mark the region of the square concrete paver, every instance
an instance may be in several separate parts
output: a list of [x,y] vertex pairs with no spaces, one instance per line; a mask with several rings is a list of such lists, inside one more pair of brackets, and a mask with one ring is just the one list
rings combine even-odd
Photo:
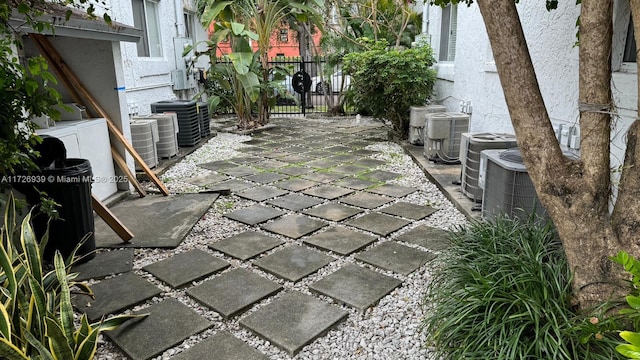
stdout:
[[380,170],[375,170],[370,172],[362,174],[363,177],[367,178],[384,182],[387,181],[395,179],[402,176],[402,175],[398,173]]
[[338,164],[334,161],[332,161],[324,159],[320,159],[309,162],[308,162],[304,165],[319,169],[324,169],[336,166]]
[[385,236],[409,224],[410,221],[387,215],[378,213],[371,213],[348,221],[345,223],[347,224],[363,230],[372,232],[380,235]]
[[365,159],[360,159],[356,160],[353,164],[372,168],[375,167],[385,164],[385,162],[381,160],[369,158],[363,158]]
[[302,166],[290,166],[282,168],[276,170],[277,172],[288,175],[293,176],[298,176],[308,174],[314,172],[315,170],[311,168]]
[[206,281],[199,285],[187,290],[187,294],[206,306],[221,314],[225,318],[229,318],[234,316],[245,310],[255,303],[280,291],[282,287],[276,283],[262,277],[248,270],[238,268],[232,270],[214,278]]
[[238,177],[242,177],[255,174],[259,172],[259,170],[253,168],[245,165],[240,165],[242,166],[237,166],[232,168],[228,168],[219,170],[219,172],[221,172],[228,175]]
[[293,357],[305,346],[327,333],[332,328],[347,317],[348,313],[340,308],[328,304],[312,296],[297,292],[292,292],[283,295],[240,321],[240,325],[252,331],[266,340],[288,352]]
[[229,266],[229,263],[199,249],[193,250],[174,255],[164,260],[143,267],[143,270],[147,271],[174,288],[178,288],[205,277],[215,272],[221,271]]
[[346,178],[335,182],[334,184],[340,186],[350,188],[357,190],[361,190],[380,184],[378,181],[371,180],[351,177],[350,178]]
[[267,204],[273,205],[290,210],[295,211],[301,210],[310,207],[317,205],[323,202],[323,201],[313,197],[307,196],[300,194],[291,194],[267,201]]
[[238,157],[232,158],[228,161],[234,162],[233,163],[245,165],[253,163],[264,160],[264,158],[256,156],[244,156],[242,157]]
[[368,192],[358,192],[340,199],[339,202],[368,209],[373,209],[385,204],[394,200],[393,198],[386,196],[373,194]]
[[[272,159],[268,159],[260,162],[254,163],[253,166],[260,169],[269,170],[276,170],[289,165],[289,163],[282,161]],[[281,156],[286,155],[289,153],[285,153],[280,155]]]
[[335,164],[340,163],[350,163],[356,161],[359,157],[354,155],[348,154],[337,154],[339,155],[334,155],[327,158],[328,161],[333,161],[335,167]]
[[263,184],[266,184],[285,179],[289,176],[270,172],[266,172],[264,173],[259,173],[257,174],[244,177],[244,179],[251,181],[256,182]]
[[448,249],[451,243],[449,239],[450,233],[449,231],[444,230],[427,226],[428,225],[420,225],[402,234],[396,238],[396,240],[418,245],[419,245],[431,250],[438,251]]
[[336,226],[330,228],[325,231],[315,234],[304,240],[304,243],[317,247],[324,250],[332,251],[341,255],[348,255],[363,248],[372,243],[376,240],[376,237],[356,231],[340,226]]
[[229,190],[233,192],[237,192],[246,189],[255,185],[243,180],[237,179],[231,179],[219,183],[208,185],[206,186],[207,190],[212,191]]
[[341,174],[348,175],[354,175],[367,170],[367,168],[365,167],[360,166],[351,164],[344,164],[346,165],[342,165],[332,168],[330,168],[330,171]]
[[251,146],[253,147],[249,147],[239,148],[235,150],[242,153],[254,154],[258,154],[262,155],[263,152],[267,151],[266,149],[256,146]]
[[290,238],[297,239],[313,232],[327,225],[325,222],[297,214],[293,214],[284,217],[280,219],[262,226],[262,229],[286,236]]
[[133,360],[147,360],[159,355],[166,350],[182,342],[188,338],[213,326],[211,322],[177,300],[170,298],[139,311],[140,314],[149,314],[146,318],[127,322],[115,330],[106,332],[107,336]]
[[247,260],[284,243],[282,240],[254,231],[246,231],[219,241],[209,243],[208,247],[214,250],[222,252],[230,256],[243,260]]
[[258,204],[252,206],[234,211],[230,213],[223,215],[230,219],[238,221],[244,223],[248,225],[255,225],[277,217],[286,213],[284,211]]
[[229,162],[225,160],[218,160],[220,161],[215,161],[207,163],[198,164],[198,167],[199,166],[206,169],[214,171],[218,171],[224,169],[232,168],[237,166],[236,164]]
[[99,252],[92,260],[73,267],[72,272],[78,273],[78,277],[74,280],[81,281],[92,279],[100,279],[108,276],[131,271],[133,267],[134,253],[134,249],[120,249],[116,250]]
[[307,189],[301,192],[308,195],[315,196],[323,198],[330,200],[336,199],[340,197],[354,192],[354,189],[349,189],[342,187],[330,185],[323,185]]
[[360,254],[356,255],[356,259],[370,264],[385,270],[393,271],[402,274],[407,275],[414,271],[427,262],[433,260],[436,256],[433,254],[403,245],[393,241],[389,241],[381,244],[371,249]]
[[335,203],[330,203],[326,204],[310,209],[303,212],[305,214],[314,216],[333,221],[341,221],[345,219],[355,215],[361,213],[363,210],[340,204]]
[[130,242],[125,245],[117,234],[100,218],[95,218],[95,231],[96,247],[149,247],[170,248],[177,247],[196,223],[207,211],[218,197],[218,194],[178,194],[169,196],[149,195],[143,198],[132,197],[118,203],[110,209],[135,236]]
[[[365,156],[369,156],[376,153],[376,151],[365,149],[357,149],[352,152],[352,154],[356,155]],[[353,146],[355,145],[353,144],[349,144]]]
[[[313,160],[313,158],[308,156],[297,154],[291,154],[278,158],[278,160],[283,161],[285,161],[292,164],[297,164],[307,162],[311,160]],[[292,151],[296,152],[300,150],[298,150],[293,148],[287,148],[287,150],[291,152]]]
[[227,180],[230,178],[228,176],[214,173],[203,175],[198,177],[190,178],[186,179],[185,181],[193,185],[200,186],[206,186],[211,184],[218,183],[225,180]]
[[297,192],[308,188],[319,184],[314,181],[303,179],[296,178],[292,179],[286,180],[273,184],[275,186],[284,189]]
[[[325,150],[318,149],[307,152],[305,155],[312,156],[319,158],[327,157],[331,155],[332,155],[332,153]],[[321,148],[321,146],[318,146],[318,148]]]
[[74,298],[73,305],[82,312],[86,313],[90,321],[95,321],[108,314],[114,314],[143,302],[152,297],[160,294],[161,290],[151,283],[132,272],[128,272],[118,276],[104,280],[91,286],[95,299],[91,299],[89,296],[79,295]]
[[340,145],[336,145],[326,149],[327,151],[331,151],[333,153],[347,152],[353,150],[353,148],[348,146]]
[[304,246],[292,245],[269,255],[256,260],[253,264],[270,273],[287,280],[295,282],[317,271],[334,260],[332,257],[310,249]]
[[172,360],[204,360],[209,359],[215,356],[215,360],[269,360],[268,357],[227,331],[220,331],[213,335],[173,357]]
[[423,206],[415,204],[403,202],[398,202],[382,209],[379,211],[384,213],[403,217],[415,220],[420,220],[432,214],[438,210],[430,206]]
[[369,189],[368,191],[377,194],[390,196],[398,198],[403,197],[414,192],[418,190],[417,188],[409,187],[393,184],[383,184],[383,185]]
[[259,202],[269,199],[277,197],[288,193],[288,191],[281,189],[265,186],[262,186],[247,190],[236,194],[241,197]]
[[341,174],[332,172],[315,172],[303,176],[302,178],[314,181],[321,183],[329,183],[342,178],[346,176],[345,174]]
[[383,297],[387,295],[403,282],[395,278],[381,274],[372,270],[352,264],[348,264],[331,274],[309,286],[311,291],[330,297],[341,303],[351,306],[361,312],[374,305]]

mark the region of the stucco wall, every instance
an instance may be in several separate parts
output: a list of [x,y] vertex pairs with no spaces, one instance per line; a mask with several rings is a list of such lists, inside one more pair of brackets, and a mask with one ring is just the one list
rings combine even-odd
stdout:
[[[180,0],[162,0],[157,2],[158,6],[162,47],[162,57],[138,57],[136,43],[120,43],[123,62],[123,70],[126,89],[128,113],[144,115],[150,113],[150,104],[158,101],[174,99],[189,99],[198,92],[197,87],[190,90],[173,90],[172,71],[178,69],[185,69],[184,59],[181,57],[182,49],[174,49],[174,39],[184,37],[183,9],[193,9],[191,2]],[[133,26],[133,14],[130,0],[110,0],[110,15],[116,21]],[[206,33],[201,26],[196,26],[195,42],[206,40]],[[208,67],[208,62],[202,59],[197,62],[196,67]],[[204,45],[200,44],[200,50]]]
[[[473,108],[470,126],[471,132],[513,132],[508,112],[480,12],[476,5],[469,7],[459,4],[458,17],[456,58],[454,62],[437,64],[439,77],[436,87],[437,94],[435,100],[444,104],[451,110],[459,110],[460,100],[470,101]],[[575,45],[577,29],[575,25],[581,9],[572,2],[558,2],[558,9],[548,12],[542,2],[521,1],[517,6],[542,94],[552,121],[572,125],[579,125],[578,100],[578,49]],[[614,31],[612,62],[612,94],[614,99],[611,153],[611,166],[613,170],[623,163],[626,143],[625,135],[630,125],[638,116],[637,63],[623,63],[622,59],[630,12],[628,0],[615,0]],[[439,49],[441,8],[431,6],[429,10],[429,32],[434,49]],[[612,171],[612,181],[615,194],[618,171]]]
[[[459,110],[459,101],[470,101],[473,109],[470,127],[471,132],[512,132],[513,130],[495,66],[488,38],[480,12],[476,5],[468,6],[461,4],[458,8],[457,44],[455,61],[451,63],[443,62],[438,64],[439,80],[436,87],[436,101],[444,103],[450,110]],[[521,2],[518,6],[533,62],[537,72],[541,90],[552,120],[570,123],[577,121],[577,88],[578,74],[577,70],[578,52],[574,46],[576,30],[575,22],[580,10],[570,2],[560,2],[558,10],[547,12],[543,4],[536,2]],[[433,6],[429,9],[430,15],[429,29],[434,48],[438,49],[440,39],[441,9]]]

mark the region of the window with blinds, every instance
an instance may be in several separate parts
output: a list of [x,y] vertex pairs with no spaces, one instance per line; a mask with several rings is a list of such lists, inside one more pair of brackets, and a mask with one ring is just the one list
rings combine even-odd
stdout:
[[455,57],[457,32],[457,5],[450,5],[442,8],[441,31],[439,54],[439,61],[454,61]]

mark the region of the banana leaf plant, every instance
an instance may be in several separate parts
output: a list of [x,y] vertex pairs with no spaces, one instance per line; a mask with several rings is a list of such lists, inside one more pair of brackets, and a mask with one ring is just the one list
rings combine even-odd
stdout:
[[[209,28],[214,23],[212,39],[216,44],[223,39],[230,39],[232,51],[229,57],[233,63],[236,71],[243,69],[234,65],[240,64],[246,65],[250,59],[246,46],[250,44],[250,40],[258,42],[258,71],[255,78],[251,77],[251,88],[259,90],[259,96],[257,100],[259,110],[257,119],[245,125],[264,125],[269,121],[270,109],[275,104],[275,93],[278,86],[274,70],[269,66],[268,57],[271,36],[279,27],[284,26],[288,18],[292,17],[302,22],[312,21],[319,25],[322,18],[319,11],[323,4],[323,0],[293,0],[289,1],[277,0],[201,0],[198,6],[202,11],[201,22],[205,28]],[[251,60],[255,61],[256,55],[252,54]],[[259,80],[256,86],[255,80]]]

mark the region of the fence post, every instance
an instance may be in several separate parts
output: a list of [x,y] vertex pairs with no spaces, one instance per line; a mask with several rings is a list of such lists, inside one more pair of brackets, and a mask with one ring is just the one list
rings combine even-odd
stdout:
[[[303,86],[303,90],[301,94],[301,102],[302,112],[303,116],[306,116],[306,88],[307,87]],[[301,71],[306,74],[306,69],[305,62],[304,58],[302,56],[300,57]]]

